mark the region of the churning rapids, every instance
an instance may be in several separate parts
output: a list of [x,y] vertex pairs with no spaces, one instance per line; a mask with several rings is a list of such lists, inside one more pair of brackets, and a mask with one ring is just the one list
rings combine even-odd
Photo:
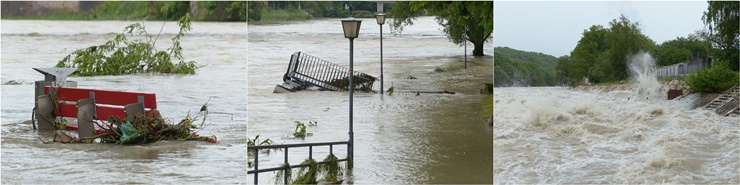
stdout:
[[[704,183],[740,184],[740,171],[740,158],[739,122],[737,117],[724,117],[707,110],[689,109],[697,95],[691,95],[680,100],[670,101],[665,98],[651,98],[642,90],[634,89],[608,92],[582,91],[561,87],[511,87],[494,89],[494,118],[494,182],[519,184],[526,183]],[[659,89],[638,78],[640,89]]]

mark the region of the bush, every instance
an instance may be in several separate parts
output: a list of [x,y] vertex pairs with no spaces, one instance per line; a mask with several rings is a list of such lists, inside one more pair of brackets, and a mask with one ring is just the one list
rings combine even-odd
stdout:
[[740,82],[740,78],[738,73],[730,69],[729,62],[719,61],[713,63],[711,67],[703,69],[698,72],[689,74],[690,75],[686,78],[687,82],[691,87],[693,91],[702,92],[708,92],[712,93],[717,92],[722,92],[736,85]]

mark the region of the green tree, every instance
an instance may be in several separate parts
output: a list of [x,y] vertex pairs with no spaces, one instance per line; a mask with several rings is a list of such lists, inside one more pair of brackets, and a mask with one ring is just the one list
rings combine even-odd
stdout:
[[608,53],[607,61],[605,61],[609,67],[604,69],[603,73],[607,74],[603,79],[607,81],[617,81],[627,79],[629,75],[627,64],[629,57],[641,51],[645,51],[652,52],[655,47],[655,43],[641,32],[639,28],[639,23],[632,23],[623,15],[617,20],[612,20],[610,23],[610,30],[606,40],[611,46]]
[[[395,3],[389,13],[393,18],[390,24],[394,31],[401,32],[404,26],[408,26],[413,25],[413,20],[418,16],[429,14],[436,16],[438,23],[444,27],[444,31],[448,38],[454,43],[462,46],[466,40],[474,44],[473,56],[483,56],[484,42],[489,39],[493,30],[493,1],[477,1],[473,2],[467,1],[460,1],[448,2],[434,1],[430,2],[426,1],[413,1],[411,2],[401,1]],[[466,37],[462,37],[465,32]]]
[[740,6],[740,2],[736,1],[708,1],[708,10],[704,14],[702,18],[705,24],[709,26],[710,35],[708,38],[719,47],[716,51],[714,55],[716,59],[728,61],[730,69],[737,70],[740,62]]
[[151,1],[149,7],[150,7],[149,11],[149,15],[154,19],[161,20],[178,20],[178,18],[182,17],[190,11],[189,3],[191,2],[185,1]]
[[243,1],[197,1],[196,4],[198,12],[196,16],[193,16],[198,20],[213,21],[247,21],[247,2]]
[[708,56],[708,51],[710,48],[710,43],[706,40],[701,39],[699,36],[693,34],[686,37],[679,37],[673,40],[666,41],[659,45],[655,53],[655,57],[657,61],[658,66],[665,66],[686,61],[687,60],[693,58],[703,58]]
[[574,73],[573,70],[574,69],[573,64],[574,64],[571,59],[570,56],[566,55],[558,58],[557,61],[555,68],[556,72],[556,77],[558,80],[558,85],[569,84],[575,84],[576,80],[577,79],[572,79],[566,75],[569,74]]
[[260,21],[262,16],[262,11],[265,5],[264,2],[256,1],[249,1],[247,6],[248,10],[248,20]]
[[561,79],[566,78],[573,82],[580,81],[581,77],[588,76],[594,82],[609,82],[623,80],[629,77],[627,62],[629,57],[641,51],[653,52],[656,47],[654,42],[642,33],[639,27],[639,23],[632,23],[623,15],[611,21],[608,29],[599,25],[595,25],[584,31],[583,36],[572,52],[569,59],[562,59],[558,61],[558,74]]
[[600,25],[594,25],[582,33],[582,37],[578,42],[575,49],[571,52],[571,56],[566,59],[559,59],[558,64],[560,67],[559,71],[560,79],[566,78],[573,83],[578,82],[585,76],[590,76],[589,72],[594,66],[604,52],[608,50],[609,46],[606,41],[606,38],[609,30]]

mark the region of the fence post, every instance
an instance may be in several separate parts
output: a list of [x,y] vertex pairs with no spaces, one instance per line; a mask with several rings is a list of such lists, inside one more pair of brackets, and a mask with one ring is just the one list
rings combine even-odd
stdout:
[[258,177],[259,171],[258,167],[259,159],[258,161],[259,157],[258,158],[259,154],[259,149],[255,149],[254,151],[255,159],[254,166],[255,168],[254,172],[255,170],[254,177],[254,183],[255,185],[258,184]]
[[[288,184],[288,178],[287,174],[289,173],[288,170],[291,170],[290,167],[289,167],[284,170],[284,176],[283,174],[284,178],[284,184]],[[288,161],[288,147],[283,148],[285,149],[284,154],[284,161],[287,165]]]

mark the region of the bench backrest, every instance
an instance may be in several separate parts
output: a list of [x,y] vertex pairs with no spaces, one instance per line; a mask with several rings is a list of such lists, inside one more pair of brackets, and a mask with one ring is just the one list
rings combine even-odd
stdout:
[[145,109],[146,115],[150,115],[150,111],[157,108],[156,96],[154,93],[128,92],[105,90],[78,88],[58,87],[45,86],[44,90],[44,94],[54,93],[58,102],[55,112],[57,116],[68,117],[77,117],[77,109],[76,105],[77,101],[84,99],[93,98],[96,109],[97,120],[108,120],[109,116],[117,117],[122,119],[125,118],[124,107],[129,104],[138,103],[141,97]]

